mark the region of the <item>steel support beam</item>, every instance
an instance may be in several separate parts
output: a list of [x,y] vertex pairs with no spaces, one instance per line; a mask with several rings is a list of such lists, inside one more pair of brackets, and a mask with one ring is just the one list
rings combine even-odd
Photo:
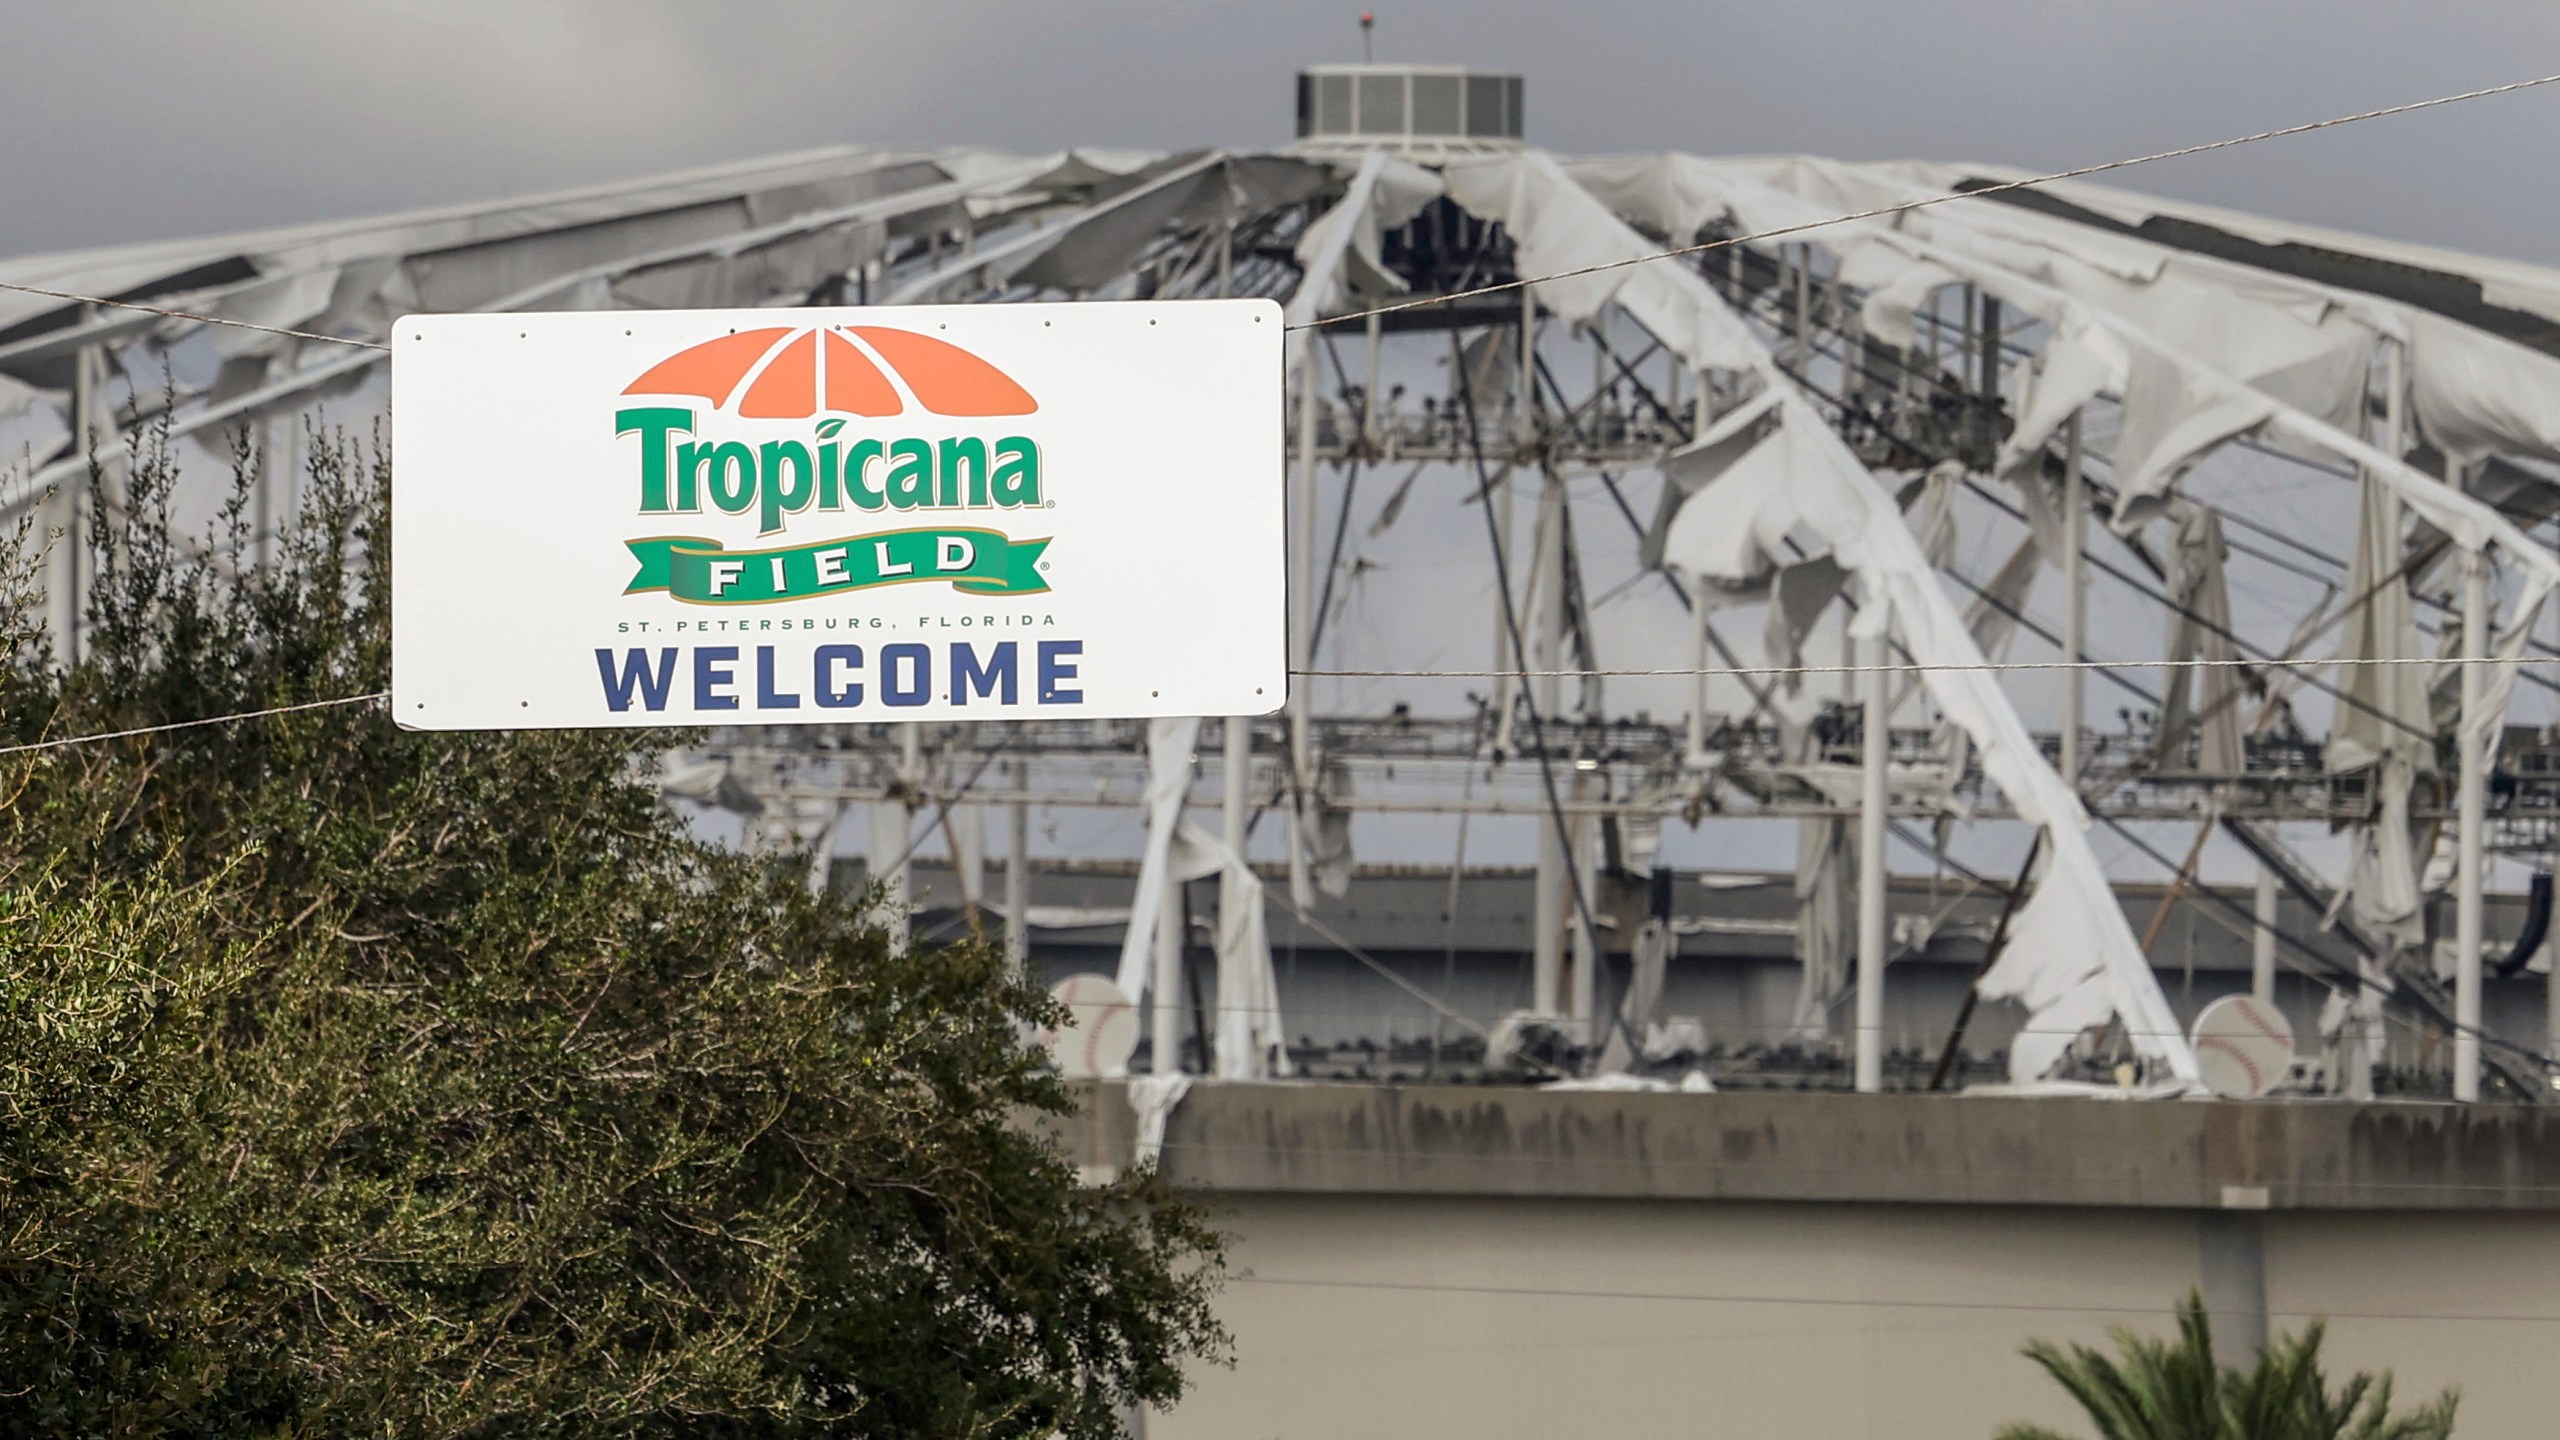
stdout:
[[[2065,463],[2063,479],[2063,553],[2061,557],[2064,592],[2063,660],[2075,666],[2086,660],[2087,548],[2087,500],[2082,411],[2074,411],[2065,427]],[[2065,784],[2077,790],[2082,768],[2082,734],[2085,727],[2085,672],[2075,668],[2062,672],[2059,772]]]
[[2456,890],[2457,898],[2453,1091],[2457,1102],[2480,1099],[2482,1018],[2485,795],[2489,745],[2496,728],[2483,712],[2483,661],[2486,655],[2487,558],[2477,550],[2463,554],[2463,576],[2460,689],[2461,709],[2456,738],[2458,769]]
[[1884,996],[1887,932],[1885,843],[1888,799],[1887,766],[1890,733],[1885,665],[1890,653],[1890,638],[1881,634],[1859,646],[1858,653],[1865,668],[1858,678],[1863,698],[1860,805],[1858,835],[1859,855],[1855,1005],[1855,1087],[1862,1093],[1882,1090]]
[[1160,894],[1154,933],[1154,971],[1151,983],[1151,1070],[1158,1075],[1178,1073],[1183,1069],[1179,1021],[1182,996],[1182,949],[1188,937],[1184,934],[1183,883],[1168,874]]
[[872,879],[879,889],[879,902],[876,914],[892,949],[904,948],[909,934],[910,901],[906,886],[907,866],[904,856],[910,841],[912,816],[901,797],[885,794],[867,804],[869,827],[868,863]]
[[[93,476],[92,457],[103,461],[108,446],[102,422],[101,383],[104,357],[95,345],[82,347],[74,356],[72,411],[72,452],[69,465],[53,467],[59,475],[44,498],[42,526],[51,545],[46,574],[48,623],[60,661],[76,665],[83,649],[81,633],[86,589],[85,565],[87,539],[85,521]],[[92,313],[83,307],[84,325]]]
[[[2547,923],[2543,945],[2546,968],[2546,1030],[2545,1057],[2560,1065],[2560,923]],[[2560,875],[2555,875],[2555,884],[2560,884]]]
[[[1008,804],[1009,834],[1005,881],[1006,954],[1009,963],[1018,973],[1028,968],[1029,851],[1030,829],[1028,804],[1017,799]],[[1013,762],[1017,786],[1027,786],[1029,766],[1027,759]]]
[[[1222,790],[1222,840],[1228,850],[1240,859],[1244,859],[1251,816],[1251,785],[1252,727],[1249,718],[1228,716],[1223,722]],[[1219,898],[1218,932],[1222,939],[1237,932],[1243,910],[1252,902],[1240,875],[1222,873]],[[1230,973],[1230,947],[1222,942],[1218,947],[1218,1004],[1222,1007],[1239,1003],[1238,997],[1244,993],[1243,976]],[[1255,1073],[1260,1073],[1258,1055]]]
[[1312,668],[1319,517],[1317,498],[1317,348],[1311,337],[1301,348],[1298,378],[1298,448],[1294,499],[1291,649],[1292,673],[1288,693],[1291,787],[1289,875],[1293,902],[1303,907],[1314,904],[1309,850],[1313,842],[1314,751],[1312,741],[1312,679],[1305,673]]
[[1585,1044],[1598,1044],[1602,1028],[1599,1013],[1601,949],[1586,908],[1597,892],[1601,855],[1601,822],[1598,816],[1584,815],[1573,822],[1574,883],[1586,904],[1569,906],[1572,968],[1568,1015],[1576,1022],[1578,1038]]
[[2257,866],[2253,908],[2252,953],[2252,996],[2263,1004],[2274,1005],[2275,999],[2280,891],[2278,878],[2271,868],[2262,863]]
[[[1542,727],[1557,716],[1564,612],[1563,579],[1563,485],[1551,474],[1542,477],[1536,530],[1535,573],[1531,585],[1535,600],[1530,666],[1534,674],[1528,685]],[[1533,1007],[1542,1014],[1561,1013],[1565,1003],[1563,967],[1570,880],[1567,867],[1573,863],[1555,823],[1540,824],[1534,892]],[[1543,733],[1533,738],[1543,748],[1547,742]]]

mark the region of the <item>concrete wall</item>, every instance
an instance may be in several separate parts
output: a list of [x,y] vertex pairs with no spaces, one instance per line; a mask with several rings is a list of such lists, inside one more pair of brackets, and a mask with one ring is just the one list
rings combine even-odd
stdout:
[[[2112,1323],[2165,1332],[2179,1297],[2201,1288],[2235,1361],[2266,1334],[2330,1318],[2332,1371],[2392,1368],[2405,1398],[2461,1386],[2464,1437],[2540,1436],[2559,1428],[2560,1116],[2522,1107],[2321,1103],[2135,1102],[1809,1094],[1640,1094],[1512,1088],[1201,1083],[1170,1116],[1162,1162],[1170,1176],[1210,1193],[1232,1234],[1236,1274],[1219,1307],[1236,1337],[1236,1366],[1199,1372],[1193,1397],[1151,1423],[1150,1440],[1377,1435],[1411,1439],[1642,1435],[1981,1440],[2012,1419],[2086,1433],[2065,1396],[2017,1351],[2031,1337],[2100,1343]],[[1081,1164],[1129,1164],[1135,1121],[1122,1086],[1098,1085],[1061,1138]]]
[[[1763,1200],[2251,1211],[2560,1211],[2560,1107],[2412,1103],[2156,1101],[1807,1092],[1641,1093],[1483,1085],[1227,1084],[1199,1082],[1169,1119],[1162,1164],[1177,1182],[1222,1193],[1441,1195],[1564,1199]],[[1122,1084],[1103,1083],[1068,1139],[1086,1163],[1126,1164],[1135,1129]]]
[[[1233,1370],[1201,1370],[1193,1396],[1150,1424],[1149,1440],[1394,1436],[1401,1440],[1526,1440],[1573,1436],[1785,1437],[1789,1440],[1985,1440],[2006,1421],[2035,1420],[2076,1436],[2091,1433],[2070,1402],[2017,1350],[2031,1336],[2101,1343],[2108,1324],[2165,1332],[2169,1308],[2191,1285],[2214,1289],[2215,1217],[2185,1211],[1820,1203],[1592,1201],[1445,1196],[1258,1194],[1226,1197],[1240,1276],[1219,1305],[1238,1342]],[[2271,1320],[2279,1332],[2330,1315],[2332,1371],[2390,1367],[2407,1397],[2462,1387],[2464,1437],[2550,1435],[2560,1408],[2560,1216],[2468,1217],[2297,1212],[2257,1215]]]

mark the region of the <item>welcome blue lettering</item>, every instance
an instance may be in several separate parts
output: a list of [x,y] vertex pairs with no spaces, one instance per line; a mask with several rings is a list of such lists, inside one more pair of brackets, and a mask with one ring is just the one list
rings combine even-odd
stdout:
[[621,672],[617,675],[611,650],[600,648],[594,652],[606,700],[611,710],[617,713],[629,711],[634,689],[638,690],[646,710],[653,712],[664,710],[675,665],[676,650],[670,647],[659,650],[654,674],[647,667],[646,652],[636,648],[625,653]]
[[856,708],[862,703],[863,687],[858,681],[848,678],[839,687],[833,680],[831,669],[840,664],[850,674],[859,672],[863,663],[863,652],[858,644],[832,644],[819,647],[814,656],[815,678],[815,702],[821,708]]
[[930,677],[931,667],[928,647],[920,644],[897,644],[882,647],[881,693],[884,703],[892,706],[907,707],[923,705],[929,700],[931,687]]
[[735,662],[739,652],[735,646],[697,648],[694,655],[694,687],[696,708],[703,710],[737,710],[740,701],[736,695],[719,693],[719,688],[734,684],[734,672],[721,662]]
[[1066,657],[1080,656],[1082,648],[1080,640],[1039,641],[1037,649],[1038,679],[1038,701],[1042,704],[1059,704],[1080,703],[1084,697],[1080,689],[1069,688],[1068,683],[1078,678],[1078,667]]
[[797,709],[801,704],[799,695],[777,691],[775,684],[775,655],[774,646],[757,646],[757,671],[758,709]]
[[965,707],[973,691],[979,698],[991,698],[1001,692],[1000,704],[1011,706],[1018,702],[1016,643],[1007,641],[994,644],[990,658],[982,667],[973,645],[964,642],[953,645],[950,704]]

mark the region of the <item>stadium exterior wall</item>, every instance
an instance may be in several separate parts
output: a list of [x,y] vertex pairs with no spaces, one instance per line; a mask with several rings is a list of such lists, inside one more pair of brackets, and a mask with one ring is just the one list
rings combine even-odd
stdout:
[[[1238,1341],[1235,1367],[1201,1372],[1194,1397],[1150,1424],[1151,1439],[1339,1434],[1454,1437],[1656,1434],[1979,1440],[2010,1419],[2081,1428],[2064,1396],[2017,1352],[2032,1336],[2099,1342],[2114,1323],[2157,1332],[2190,1286],[2207,1296],[2230,1357],[2318,1315],[2330,1318],[2334,1367],[2391,1367],[2410,1398],[2455,1383],[2465,1392],[2463,1434],[2537,1434],[2553,1394],[2544,1358],[2560,1315],[2560,1156],[2551,1119],[2518,1107],[2182,1103],[1765,1093],[1708,1095],[1200,1082],[1171,1114],[1162,1161],[1171,1176],[1214,1193],[1239,1269],[1220,1306]],[[1128,1164],[1136,1126],[1122,1086],[1104,1083],[1062,1138],[1081,1164]]]

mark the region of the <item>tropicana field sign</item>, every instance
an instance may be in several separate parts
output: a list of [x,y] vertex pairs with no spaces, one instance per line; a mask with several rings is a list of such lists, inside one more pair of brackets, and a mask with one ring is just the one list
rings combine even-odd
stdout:
[[396,327],[393,349],[393,706],[403,725],[431,729],[1268,714],[1286,695],[1280,310],[1268,300],[892,308],[411,316]]

